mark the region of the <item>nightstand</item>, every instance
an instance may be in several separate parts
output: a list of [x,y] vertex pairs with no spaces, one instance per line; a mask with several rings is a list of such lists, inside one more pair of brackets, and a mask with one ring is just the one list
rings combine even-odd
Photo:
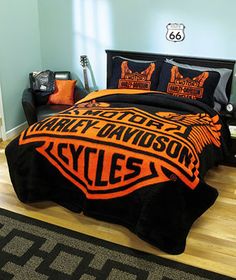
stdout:
[[229,119],[228,118],[227,122],[229,126],[231,133],[232,144],[230,152],[230,156],[226,158],[224,162],[222,164],[230,166],[236,167],[236,119],[231,119],[233,118]]

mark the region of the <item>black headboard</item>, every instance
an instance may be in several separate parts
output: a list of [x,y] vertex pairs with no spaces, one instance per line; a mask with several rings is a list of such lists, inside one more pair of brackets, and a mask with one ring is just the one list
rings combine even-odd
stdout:
[[[164,54],[160,54],[140,52],[125,51],[113,50],[106,50],[107,56],[107,86],[111,78],[112,72],[112,58],[115,56],[121,56],[132,59],[141,60],[156,60],[161,62],[165,60],[165,58],[173,58],[176,62],[188,64],[192,65],[209,67],[220,68],[226,68],[231,69],[233,73],[234,69],[235,61],[233,60],[220,59],[204,58],[181,56],[180,56]],[[233,75],[234,74],[232,74],[228,82],[226,90],[227,95],[229,98],[231,93],[232,79]]]

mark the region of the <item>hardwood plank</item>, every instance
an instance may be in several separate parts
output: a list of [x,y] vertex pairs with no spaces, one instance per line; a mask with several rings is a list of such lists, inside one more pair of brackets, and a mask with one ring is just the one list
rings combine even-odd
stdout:
[[207,184],[217,187],[220,195],[214,205],[195,222],[188,237],[186,249],[183,254],[175,256],[164,253],[147,243],[141,240],[125,228],[121,226],[100,221],[87,217],[81,214],[74,213],[52,202],[46,202],[30,204],[23,204],[17,199],[10,180],[4,150],[8,142],[0,142],[0,206],[11,211],[54,224],[119,244],[151,253],[159,256],[220,273],[236,278],[236,178],[236,168],[223,166],[219,166],[209,171],[206,177]]

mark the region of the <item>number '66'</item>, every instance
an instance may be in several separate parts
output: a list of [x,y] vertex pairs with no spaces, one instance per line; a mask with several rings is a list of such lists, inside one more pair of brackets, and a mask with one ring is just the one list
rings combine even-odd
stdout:
[[173,31],[169,34],[169,38],[172,40],[181,40],[182,38],[182,36],[180,32],[177,32],[176,35],[174,31]]

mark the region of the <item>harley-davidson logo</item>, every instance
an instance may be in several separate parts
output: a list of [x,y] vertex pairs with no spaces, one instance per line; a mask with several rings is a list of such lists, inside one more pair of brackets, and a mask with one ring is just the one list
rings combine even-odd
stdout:
[[151,86],[151,79],[152,75],[155,70],[155,63],[150,63],[150,64],[145,70],[140,73],[136,72],[132,72],[128,65],[128,61],[123,61],[121,65],[121,79],[119,79],[118,88],[122,89],[123,88],[149,90],[150,90]]
[[[79,103],[64,113],[48,118],[31,126],[21,134],[19,144],[22,145],[34,142],[43,143],[35,149],[40,153],[71,182],[75,185],[90,199],[108,199],[126,195],[138,189],[146,187],[163,182],[179,178],[193,190],[199,182],[198,174],[199,160],[194,144],[187,140],[191,134],[188,123],[183,122],[180,124],[173,120],[174,115],[153,115],[135,108],[84,107]],[[198,122],[198,136],[201,127]],[[212,122],[212,118],[208,117],[208,122]],[[208,144],[204,142],[198,145],[204,145]],[[219,133],[212,138],[219,137]]]
[[185,97],[193,99],[202,98],[203,96],[204,89],[203,87],[206,80],[209,76],[209,72],[204,72],[202,73],[198,76],[191,79],[188,77],[183,77],[179,71],[179,70],[178,66],[173,66],[171,69],[171,77],[167,87],[167,92],[173,95]]

